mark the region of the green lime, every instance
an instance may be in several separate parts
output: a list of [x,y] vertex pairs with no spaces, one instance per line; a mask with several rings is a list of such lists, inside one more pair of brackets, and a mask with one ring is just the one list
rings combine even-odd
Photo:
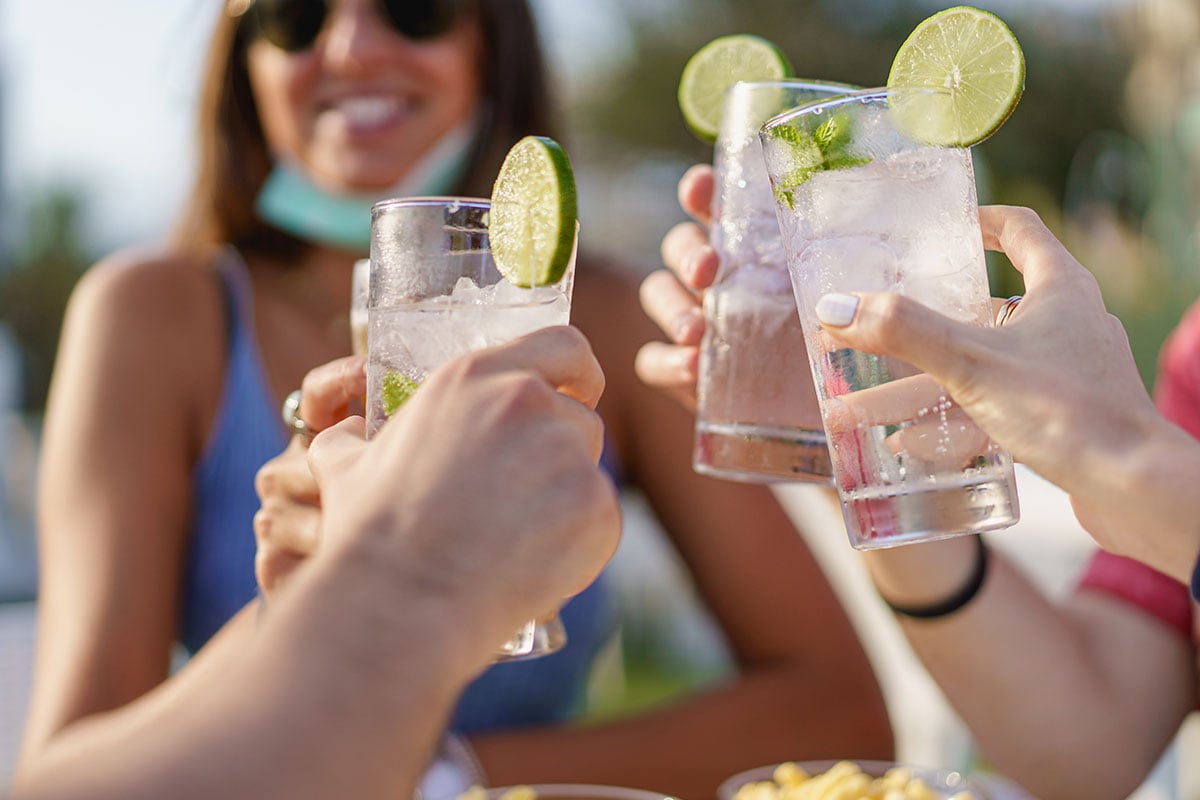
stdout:
[[710,144],[716,141],[726,89],[738,81],[766,81],[783,79],[792,75],[791,65],[778,47],[764,38],[747,34],[736,34],[717,38],[700,48],[688,61],[683,70],[678,90],[678,102],[686,123],[697,136]]
[[493,187],[488,232],[493,257],[499,270],[510,283],[523,287],[551,285],[560,280],[573,259],[577,233],[577,202],[574,175],[569,159],[561,146],[549,137],[526,136],[515,144],[507,154]]
[[383,408],[385,413],[389,418],[409,399],[419,386],[419,382],[398,371],[390,370],[383,375],[381,391]]
[[969,6],[959,6],[936,13],[918,24],[897,52],[888,79],[888,88],[913,87],[945,90],[923,94],[908,94],[893,98],[893,107],[899,115],[900,127],[922,141],[943,146],[970,146],[985,140],[999,129],[1016,107],[1024,90],[1025,62],[1018,41],[1007,25],[997,15]]

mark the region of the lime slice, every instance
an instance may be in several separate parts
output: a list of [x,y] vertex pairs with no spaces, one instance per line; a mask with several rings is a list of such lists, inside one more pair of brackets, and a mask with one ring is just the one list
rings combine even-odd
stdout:
[[493,257],[499,270],[510,283],[522,287],[552,285],[560,280],[573,258],[577,227],[577,203],[574,176],[570,162],[563,148],[551,138],[528,135],[516,143],[507,154],[493,187],[488,232]]
[[791,65],[777,46],[761,37],[745,34],[737,34],[717,38],[702,47],[689,60],[683,69],[678,90],[678,101],[686,123],[692,131],[704,141],[714,143],[717,137],[725,92],[733,84],[739,81],[760,81],[779,80],[792,75]]
[[382,379],[381,393],[383,410],[389,418],[409,399],[419,386],[419,382],[398,371],[391,370],[385,373]]
[[1007,25],[994,14],[969,6],[959,6],[939,12],[919,23],[897,52],[888,79],[888,88],[913,87],[945,90],[941,92],[905,95],[893,102],[903,129],[922,141],[943,146],[970,146],[985,140],[999,129],[1016,107],[1024,90],[1025,62],[1019,43]]

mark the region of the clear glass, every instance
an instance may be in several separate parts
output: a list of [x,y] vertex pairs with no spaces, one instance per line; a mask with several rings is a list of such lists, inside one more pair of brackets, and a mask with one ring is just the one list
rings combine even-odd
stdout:
[[714,157],[715,177],[710,242],[720,259],[720,269],[703,302],[706,330],[700,351],[693,464],[697,472],[729,479],[756,482],[793,481],[831,482],[832,472],[826,440],[805,354],[803,338],[785,260],[769,182],[758,136],[761,125],[776,114],[806,103],[855,91],[857,87],[833,83],[794,80],[769,82],[737,82],[727,92]]
[[[761,136],[786,253],[850,542],[862,550],[1006,528],[1017,521],[1019,514],[1011,456],[988,439],[937,384],[906,363],[846,348],[824,334],[815,314],[815,303],[826,293],[893,292],[906,295],[950,317],[982,327],[993,324],[971,157],[968,149],[926,145],[906,135],[931,90],[879,90],[868,90],[805,106],[774,118],[763,127]],[[834,140],[827,160],[837,166],[811,171],[813,142]]]
[[[990,800],[991,796],[983,782],[956,770],[941,770],[896,764],[892,762],[846,759],[858,765],[863,772],[874,778],[882,777],[890,769],[900,767],[910,772],[912,777],[922,780],[940,798],[950,798],[966,792],[973,800]],[[718,800],[735,800],[740,789],[748,784],[772,781],[775,771],[779,764],[749,769],[725,780],[718,788],[717,795]],[[793,762],[811,776],[823,773],[840,762],[834,760]],[[746,796],[759,800],[770,795],[748,790]]]
[[[367,436],[375,436],[387,419],[381,396],[385,374],[396,371],[418,385],[442,363],[471,351],[499,345],[544,327],[568,324],[574,273],[574,257],[559,284],[525,289],[506,282],[494,264],[488,242],[489,201],[481,199],[445,197],[392,200],[376,204],[372,211],[370,274],[368,299]],[[498,660],[514,660],[549,654],[565,646],[566,634],[557,613],[545,619],[530,621],[500,649]]]
[[352,341],[352,352],[356,355],[365,355],[367,351],[368,328],[367,323],[367,306],[369,291],[369,277],[370,259],[359,259],[354,263],[352,271],[352,290],[351,299],[350,322]]

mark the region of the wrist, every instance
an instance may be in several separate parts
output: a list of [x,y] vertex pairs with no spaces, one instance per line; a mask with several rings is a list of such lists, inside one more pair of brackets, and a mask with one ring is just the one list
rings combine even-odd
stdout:
[[988,549],[984,539],[978,535],[965,537],[972,543],[974,556],[970,571],[962,582],[952,590],[933,600],[927,600],[917,603],[900,603],[881,592],[880,596],[891,611],[898,616],[916,620],[933,620],[946,618],[964,609],[977,597],[982,588],[987,576],[989,564]]

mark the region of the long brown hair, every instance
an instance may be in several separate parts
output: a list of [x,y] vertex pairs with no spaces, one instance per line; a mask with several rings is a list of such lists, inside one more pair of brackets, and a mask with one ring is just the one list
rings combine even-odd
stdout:
[[[198,127],[198,168],[195,183],[175,230],[174,241],[183,247],[206,248],[232,243],[244,251],[267,252],[282,258],[294,257],[306,243],[261,221],[255,209],[256,198],[272,168],[272,161],[259,119],[249,79],[246,52],[254,34],[244,18],[223,14],[214,31],[203,75]],[[482,123],[466,168],[453,192],[464,195],[487,196],[505,153],[520,137],[532,133],[555,136],[554,110],[537,31],[527,0],[478,0],[473,4],[482,30],[485,52],[481,61]]]

